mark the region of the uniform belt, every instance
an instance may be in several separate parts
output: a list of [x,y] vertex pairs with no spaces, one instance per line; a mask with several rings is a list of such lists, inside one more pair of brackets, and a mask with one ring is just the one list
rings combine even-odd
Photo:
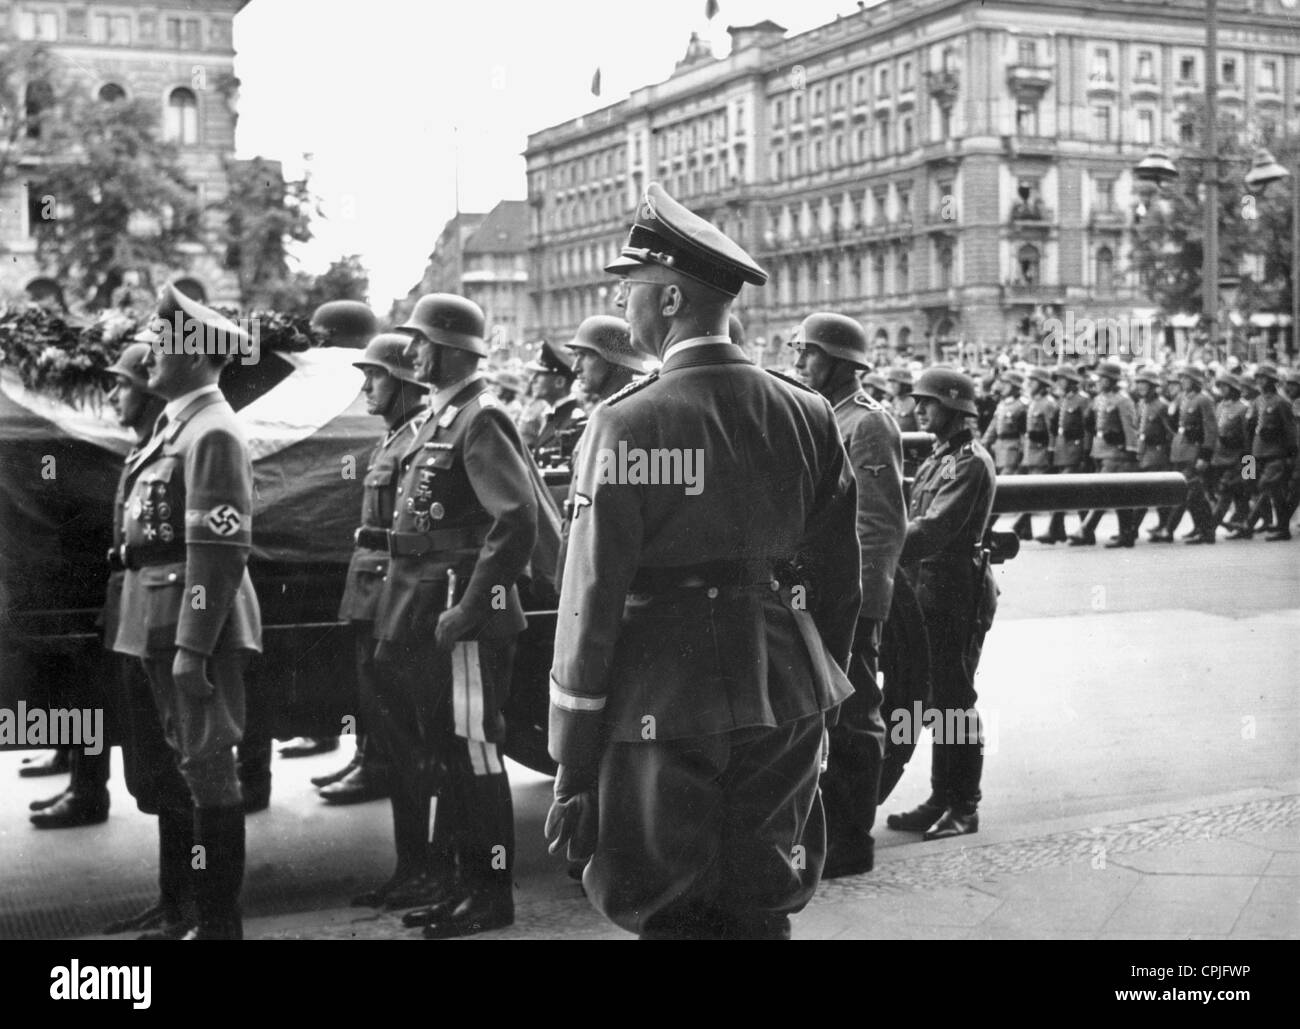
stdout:
[[153,547],[124,544],[119,547],[110,549],[107,553],[108,563],[111,571],[128,570],[137,570],[143,567],[184,562],[186,558],[186,552],[183,546]]
[[454,550],[478,548],[482,546],[486,534],[483,528],[468,527],[459,529],[441,529],[422,533],[387,531],[387,550],[392,557],[422,556],[431,553]]
[[771,587],[800,581],[789,559],[769,559],[761,561],[717,561],[685,566],[659,567],[640,567],[634,575],[627,592],[641,594],[658,594],[680,589],[743,588],[752,586]]

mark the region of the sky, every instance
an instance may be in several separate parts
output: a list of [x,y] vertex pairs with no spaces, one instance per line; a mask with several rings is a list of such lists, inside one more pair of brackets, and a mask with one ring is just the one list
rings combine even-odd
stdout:
[[[501,199],[524,199],[526,190],[522,153],[529,133],[625,98],[632,90],[667,78],[696,30],[724,57],[731,43],[725,27],[772,19],[796,34],[857,10],[856,0],[719,0],[720,13],[710,22],[705,17],[706,0],[667,0],[621,5],[610,0],[399,0],[253,0],[235,19],[236,72],[241,80],[236,152],[281,160],[290,178],[307,170],[325,216],[314,224],[316,239],[294,251],[302,271],[320,272],[339,256],[358,253],[371,274],[370,304],[382,313],[417,282],[440,230],[456,210],[457,181],[461,211],[487,211]],[[601,97],[590,94],[591,78],[600,66]]]

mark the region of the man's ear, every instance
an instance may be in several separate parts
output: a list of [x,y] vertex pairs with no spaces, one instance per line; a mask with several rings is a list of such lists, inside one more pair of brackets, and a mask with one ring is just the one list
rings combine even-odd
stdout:
[[685,294],[676,284],[668,284],[665,288],[662,301],[661,312],[666,316],[671,317],[680,314],[685,305]]

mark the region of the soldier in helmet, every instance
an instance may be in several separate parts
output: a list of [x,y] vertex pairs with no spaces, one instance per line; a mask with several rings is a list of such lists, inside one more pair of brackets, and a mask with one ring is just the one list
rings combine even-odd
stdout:
[[[1292,461],[1290,481],[1288,485],[1285,516],[1278,528],[1289,532],[1291,523],[1300,504],[1300,457]],[[1283,389],[1291,403],[1294,420],[1300,425],[1300,368],[1292,368],[1287,370]]]
[[1274,528],[1265,538],[1271,542],[1291,539],[1287,492],[1298,448],[1297,423],[1290,401],[1277,393],[1280,375],[1276,366],[1262,362],[1253,375],[1259,392],[1252,409],[1250,423],[1253,428],[1251,453],[1255,461],[1258,492],[1252,504],[1243,527],[1230,535],[1232,539],[1250,539],[1256,521],[1266,519],[1270,506],[1275,515]]
[[978,556],[992,508],[995,485],[995,463],[965,421],[976,414],[974,383],[956,369],[931,368],[921,374],[914,389],[921,428],[936,435],[936,447],[919,469],[913,486],[901,565],[915,584],[929,639],[934,706],[943,718],[942,731],[937,730],[933,749],[930,797],[914,810],[887,818],[889,828],[924,833],[927,840],[977,832],[984,743],[976,706],[974,679],[985,634],[992,623],[996,592],[990,572]]
[[586,414],[572,390],[577,375],[571,358],[558,347],[547,341],[543,341],[536,359],[525,366],[532,375],[532,395],[542,402],[541,420],[535,440],[531,446],[532,453],[541,467],[562,463],[559,445],[559,435],[586,418]]
[[[404,916],[406,926],[423,926],[426,938],[463,936],[510,924],[514,916],[512,885],[514,833],[510,787],[499,749],[505,728],[502,713],[516,636],[526,626],[517,585],[526,568],[537,537],[538,510],[527,455],[516,429],[478,367],[488,352],[483,311],[464,297],[437,293],[422,296],[398,331],[410,337],[416,379],[431,386],[430,408],[396,461],[397,492],[387,539],[390,566],[379,593],[374,619],[376,683],[385,742],[392,748],[394,824],[399,848],[414,857],[395,871],[407,901],[418,896],[427,906]],[[455,859],[443,848],[422,848],[429,835],[430,797],[437,793],[437,823],[444,819],[455,843]]]
[[918,432],[918,425],[915,412],[916,402],[912,396],[913,388],[913,377],[911,371],[905,368],[891,368],[886,376],[891,397],[890,408],[901,432]]
[[[1160,472],[1169,470],[1169,449],[1175,429],[1167,404],[1161,394],[1163,378],[1158,369],[1149,368],[1138,372],[1134,379],[1134,388],[1139,398],[1137,415],[1139,428],[1138,445],[1138,470],[1145,472]],[[1162,529],[1169,516],[1168,509],[1160,509],[1158,526],[1148,536],[1152,542],[1170,541]],[[1144,508],[1129,516],[1134,534],[1138,532],[1146,513]],[[1106,545],[1119,545],[1118,540]]]
[[[1046,369],[1035,367],[1027,373],[1025,381],[1030,398],[1025,408],[1025,435],[1023,443],[1023,455],[1019,470],[1023,474],[1049,474],[1053,465],[1052,446],[1058,423],[1058,405],[1052,394],[1052,377]],[[1021,540],[1033,539],[1031,513],[1025,512],[1015,521],[1014,530]]]
[[855,320],[832,312],[807,316],[789,344],[800,352],[795,367],[800,379],[830,401],[858,484],[858,539],[861,548],[862,601],[848,674],[855,692],[842,706],[837,724],[829,730],[830,745],[827,768],[821,779],[828,843],[824,879],[872,870],[875,843],[872,837],[885,747],[885,726],[881,716],[882,695],[878,683],[882,627],[890,612],[895,573],[906,527],[902,481],[902,452],[900,431],[886,408],[858,388],[854,369],[868,367],[866,330]]
[[[1096,434],[1092,442],[1091,457],[1104,475],[1130,472],[1135,468],[1138,442],[1136,411],[1132,401],[1119,387],[1125,373],[1117,361],[1104,361],[1097,366],[1098,393],[1092,405]],[[1071,546],[1095,545],[1095,531],[1105,511],[1093,510],[1077,532],[1068,539]],[[1128,510],[1118,510],[1119,532],[1115,544],[1122,547],[1132,547],[1136,539],[1137,529]]]
[[[651,183],[620,256],[606,271],[624,277],[617,295],[637,343],[661,357],[661,369],[594,408],[582,445],[574,517],[561,594],[551,682],[550,753],[560,764],[545,832],[553,850],[586,863],[584,886],[595,907],[618,925],[649,938],[789,938],[789,915],[808,904],[822,872],[824,847],[822,811],[817,789],[825,715],[852,692],[844,675],[859,607],[861,583],[855,482],[830,405],[814,391],[752,362],[727,336],[729,307],[746,283],[761,285],[768,277],[738,245]],[[677,455],[676,471],[647,480],[623,457],[630,452]]]
[[861,382],[863,390],[870,398],[878,403],[886,406],[892,416],[892,410],[889,406],[889,396],[888,383],[885,377],[879,373],[873,371],[861,377]]
[[[1090,399],[1079,391],[1082,377],[1077,370],[1069,365],[1060,364],[1051,371],[1050,376],[1059,391],[1058,411],[1052,449],[1052,471],[1058,474],[1076,474],[1082,471],[1091,443],[1087,431]],[[1059,511],[1052,514],[1047,533],[1036,537],[1037,542],[1049,544],[1066,541],[1068,537],[1065,528],[1065,513]],[[1081,521],[1086,518],[1086,512],[1080,512]]]
[[1172,538],[1185,511],[1190,513],[1194,524],[1191,532],[1184,537],[1184,542],[1191,544],[1212,544],[1216,542],[1216,533],[1206,489],[1206,481],[1217,440],[1217,419],[1213,401],[1204,391],[1204,373],[1193,365],[1180,371],[1181,394],[1178,402],[1177,431],[1170,448],[1170,464],[1173,469],[1183,474],[1189,486],[1186,503],[1172,510],[1164,533]]
[[337,300],[322,304],[313,313],[310,323],[310,330],[323,346],[363,349],[379,330],[378,320],[367,304],[351,300]]
[[1250,409],[1241,399],[1241,383],[1236,375],[1225,371],[1216,378],[1215,383],[1220,399],[1216,407],[1217,441],[1210,463],[1212,481],[1217,485],[1214,491],[1215,504],[1211,519],[1216,529],[1224,521],[1233,505],[1243,503],[1248,496],[1248,487],[1243,475],[1243,460],[1250,442],[1247,427]]

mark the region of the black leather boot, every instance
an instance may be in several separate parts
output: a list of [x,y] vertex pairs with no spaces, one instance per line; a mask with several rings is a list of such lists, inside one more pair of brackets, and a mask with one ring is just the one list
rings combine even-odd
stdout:
[[887,817],[887,826],[891,829],[902,831],[923,832],[940,819],[946,810],[946,805],[933,795],[928,800],[912,810],[899,814],[892,814]]
[[140,940],[179,940],[195,923],[190,914],[194,904],[194,889],[191,864],[194,839],[194,817],[192,811],[163,808],[158,816],[159,860],[159,899],[151,908],[105,927],[102,931],[106,936],[131,931],[141,932]]
[[204,867],[195,870],[194,877],[198,916],[197,925],[184,936],[184,940],[243,940],[243,932],[240,899],[245,867],[245,813],[242,806],[195,809],[195,844],[204,848]]
[[976,809],[968,805],[955,805],[945,811],[940,819],[925,833],[923,838],[928,841],[975,833],[979,827],[979,818]]
[[456,806],[457,815],[464,815],[465,836],[461,852],[461,877],[467,893],[463,900],[442,917],[425,926],[423,934],[426,939],[442,939],[466,936],[511,925],[514,920],[513,880],[514,832],[512,799],[507,774],[457,776],[454,788],[463,798]]

